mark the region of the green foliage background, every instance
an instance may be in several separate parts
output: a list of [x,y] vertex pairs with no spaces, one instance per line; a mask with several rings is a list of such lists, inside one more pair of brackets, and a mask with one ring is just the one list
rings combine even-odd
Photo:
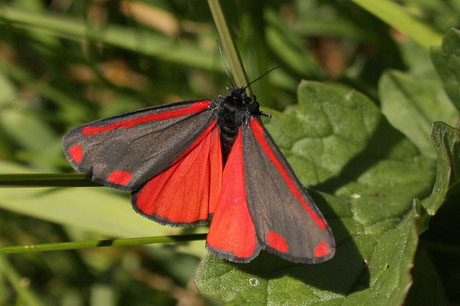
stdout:
[[[357,0],[347,1],[313,0],[220,1],[250,80],[277,65],[281,67],[251,86],[265,110],[273,115],[266,125],[302,181],[310,190],[333,230],[338,246],[335,259],[320,265],[296,265],[264,253],[248,265],[237,265],[205,254],[204,241],[142,247],[82,249],[71,251],[11,254],[0,257],[0,305],[130,305],[175,304],[192,305],[215,304],[218,300],[230,303],[393,305],[460,303],[460,278],[458,237],[460,164],[459,125],[460,93],[460,31],[460,3],[455,0]],[[184,100],[218,96],[228,84],[217,48],[218,37],[207,2],[168,0],[121,1],[9,0],[0,3],[0,245],[11,246],[45,243],[207,232],[207,228],[181,229],[163,227],[133,213],[127,194],[99,187],[13,188],[27,178],[10,174],[38,173],[37,182],[48,184],[43,173],[73,173],[61,151],[61,138],[69,129],[86,122],[143,107]],[[65,187],[86,185],[81,177],[57,179]]]

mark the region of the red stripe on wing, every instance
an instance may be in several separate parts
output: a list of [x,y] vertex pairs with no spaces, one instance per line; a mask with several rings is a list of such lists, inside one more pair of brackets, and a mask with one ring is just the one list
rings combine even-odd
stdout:
[[289,187],[291,192],[298,200],[319,228],[324,229],[328,228],[323,219],[314,212],[306,202],[292,180],[286,170],[278,159],[270,146],[267,142],[264,136],[265,132],[263,128],[260,124],[256,119],[251,119],[250,124],[251,128],[255,137],[263,149],[265,153],[276,167]]
[[205,100],[196,102],[189,106],[173,110],[144,116],[136,118],[129,119],[108,125],[95,127],[91,126],[87,126],[82,128],[82,133],[87,136],[97,134],[119,128],[121,127],[126,128],[130,128],[139,124],[145,123],[151,121],[160,120],[164,120],[168,119],[187,115],[200,112],[206,109],[210,105],[212,101],[208,100]]
[[211,124],[178,159],[174,162],[172,166],[148,182],[136,195],[133,201],[139,211],[143,214],[164,223],[175,224],[191,223],[208,220],[209,214],[213,213],[219,194],[222,177],[222,157],[219,132],[215,119]]
[[254,224],[250,215],[247,201],[243,158],[242,139],[242,135],[240,130],[234,143],[224,169],[223,176],[222,186],[216,210],[213,217],[207,238],[207,243],[211,250],[223,257],[233,261],[242,262],[247,262],[256,256],[260,248],[257,241]]

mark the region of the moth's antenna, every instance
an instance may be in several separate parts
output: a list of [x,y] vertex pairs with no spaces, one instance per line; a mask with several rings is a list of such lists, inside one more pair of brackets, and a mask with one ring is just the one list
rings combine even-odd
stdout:
[[280,67],[279,65],[278,65],[274,67],[269,70],[254,80],[252,81],[243,88],[245,90],[252,84],[257,81],[266,76],[267,74]]
[[226,65],[222,51],[221,46],[218,40],[217,39],[219,53],[222,61],[225,72],[229,80],[232,87],[233,88],[235,88],[235,86],[230,75]]

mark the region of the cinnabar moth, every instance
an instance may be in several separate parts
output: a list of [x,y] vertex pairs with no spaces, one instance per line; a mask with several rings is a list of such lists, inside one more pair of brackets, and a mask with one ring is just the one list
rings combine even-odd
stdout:
[[163,224],[175,226],[185,226],[205,223],[212,219],[207,239],[207,249],[220,257],[235,262],[250,262],[263,249],[292,262],[317,263],[330,259],[335,254],[335,244],[330,229],[312,199],[302,185],[260,120],[261,111],[255,97],[249,97],[245,92],[245,88],[227,88],[229,95],[210,100],[189,101],[148,108],[85,124],[72,130],[65,135],[63,145],[66,157],[77,171],[87,174],[90,179],[104,185],[132,192],[131,200],[135,211],[148,218]]

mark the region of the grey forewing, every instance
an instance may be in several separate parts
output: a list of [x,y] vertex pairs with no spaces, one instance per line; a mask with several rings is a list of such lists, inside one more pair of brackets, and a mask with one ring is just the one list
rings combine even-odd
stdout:
[[[73,163],[74,167],[79,171],[87,174],[94,181],[110,185],[107,179],[113,171],[123,170],[132,173],[133,179],[125,186],[119,186],[124,190],[137,190],[150,179],[167,169],[180,154],[185,151],[210,123],[213,118],[213,110],[205,110],[199,113],[165,120],[150,121],[128,128],[119,128],[97,134],[84,136],[80,129],[85,126],[98,126],[112,124],[110,118],[85,125],[71,131],[64,140],[64,147],[68,149],[71,145],[80,144],[84,147],[83,159],[79,164]],[[137,112],[133,118],[140,117]]]

